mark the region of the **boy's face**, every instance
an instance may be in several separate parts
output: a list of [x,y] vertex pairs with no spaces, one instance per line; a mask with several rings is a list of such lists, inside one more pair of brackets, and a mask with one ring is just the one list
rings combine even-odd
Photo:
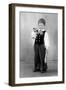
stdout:
[[43,23],[39,23],[38,26],[39,30],[40,28],[41,30],[45,28],[45,25]]

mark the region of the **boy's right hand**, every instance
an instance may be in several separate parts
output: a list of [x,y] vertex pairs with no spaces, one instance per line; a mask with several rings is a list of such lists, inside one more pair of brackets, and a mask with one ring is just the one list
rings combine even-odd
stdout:
[[37,34],[36,32],[34,35],[35,39],[37,35]]
[[32,38],[35,39],[37,35],[35,32],[32,32]]

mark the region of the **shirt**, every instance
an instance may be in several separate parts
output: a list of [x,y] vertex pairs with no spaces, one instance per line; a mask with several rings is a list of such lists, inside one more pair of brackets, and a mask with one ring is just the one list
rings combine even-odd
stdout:
[[[45,32],[44,41],[46,49],[48,49],[49,45],[49,41],[48,34],[49,33]],[[32,38],[32,44],[34,45],[36,37],[36,34],[33,30],[31,34]],[[44,29],[41,31],[46,31]]]

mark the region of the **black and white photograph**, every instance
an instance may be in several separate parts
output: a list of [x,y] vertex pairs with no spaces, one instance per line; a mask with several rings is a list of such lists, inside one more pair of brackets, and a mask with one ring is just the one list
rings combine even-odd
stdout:
[[58,17],[57,13],[36,13],[32,12],[34,13],[26,12],[20,12],[19,19],[20,17],[19,26],[20,24],[19,28],[20,34],[19,32],[20,39],[19,37],[20,41],[20,66],[19,64],[20,68],[20,77],[35,77],[54,76],[58,75]]
[[32,85],[47,84],[64,83],[64,7],[60,6],[56,6],[40,5],[22,4],[10,4],[9,9],[9,36],[9,57],[9,85],[13,86],[24,85]]

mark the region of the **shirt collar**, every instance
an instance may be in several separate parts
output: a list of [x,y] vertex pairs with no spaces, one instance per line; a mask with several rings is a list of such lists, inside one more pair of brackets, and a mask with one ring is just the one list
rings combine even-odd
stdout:
[[42,31],[45,31],[45,29],[42,29]]

